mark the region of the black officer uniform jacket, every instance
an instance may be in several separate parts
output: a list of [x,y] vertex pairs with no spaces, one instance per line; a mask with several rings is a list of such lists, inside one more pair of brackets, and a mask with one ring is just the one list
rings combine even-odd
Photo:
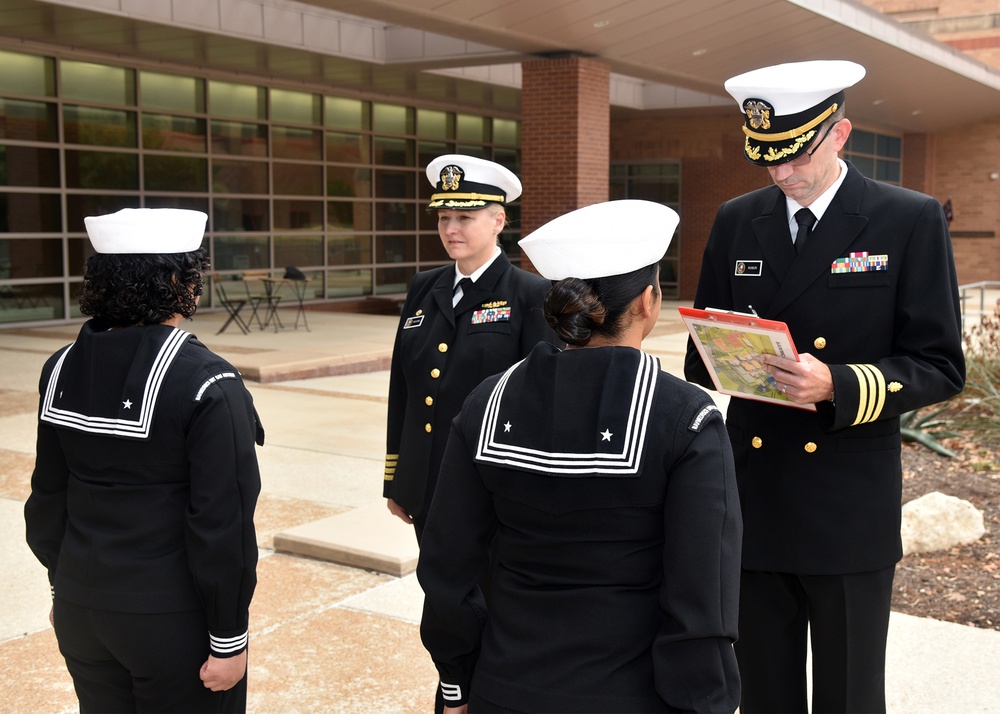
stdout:
[[[446,706],[465,703],[470,690],[507,710],[557,712],[733,711],[739,702],[739,679],[732,643],[736,639],[741,527],[732,456],[721,413],[706,393],[660,370],[658,359],[627,346],[561,350],[540,343],[524,361],[483,383],[470,396],[454,423],[423,538],[417,574],[426,596],[420,634],[439,671]],[[491,544],[495,563],[487,607],[478,585],[490,559]]]
[[75,343],[51,356],[41,374],[36,462],[25,512],[28,545],[47,569],[54,596],[87,608],[122,613],[167,613],[202,610],[207,618],[206,643],[216,657],[232,656],[246,649],[249,605],[256,583],[257,546],[252,518],[261,484],[254,443],[263,443],[263,434],[252,401],[237,371],[186,331],[161,324],[97,332],[93,320],[84,324]]
[[387,445],[383,496],[394,500],[412,515],[420,517],[427,513],[452,419],[458,413],[466,396],[485,378],[503,371],[526,355],[538,341],[558,342],[544,319],[542,307],[550,282],[539,276],[514,267],[502,252],[475,282],[463,288],[463,299],[453,308],[455,264],[417,273],[409,288],[393,350],[388,400]]
[[[889,567],[901,557],[900,529],[901,507],[900,414],[948,399],[964,387],[964,366],[956,276],[947,224],[939,203],[926,195],[867,179],[849,164],[847,176],[798,257],[791,242],[785,197],[774,185],[725,202],[718,211],[705,252],[695,305],[746,312],[787,323],[798,351],[810,353],[831,367],[836,401],[819,403],[816,412],[733,397],[726,420],[735,455],[744,521],[744,569],[807,574],[837,574],[865,572]],[[689,340],[685,371],[687,378],[711,389],[712,382],[693,344]]]

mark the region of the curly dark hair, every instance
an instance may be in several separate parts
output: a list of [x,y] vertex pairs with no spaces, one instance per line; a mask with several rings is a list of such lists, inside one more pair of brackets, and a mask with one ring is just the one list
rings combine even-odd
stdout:
[[197,298],[203,293],[203,275],[210,267],[207,252],[202,248],[192,252],[172,254],[95,254],[89,257],[79,298],[81,313],[93,318],[105,328],[158,324],[178,313],[186,319],[193,315],[197,307]]
[[566,344],[573,346],[586,346],[595,334],[612,339],[618,337],[626,326],[625,314],[632,301],[652,284],[655,296],[659,296],[658,263],[648,266],[625,274],[593,279],[568,278],[554,283],[547,293],[544,302],[544,317],[549,325]]

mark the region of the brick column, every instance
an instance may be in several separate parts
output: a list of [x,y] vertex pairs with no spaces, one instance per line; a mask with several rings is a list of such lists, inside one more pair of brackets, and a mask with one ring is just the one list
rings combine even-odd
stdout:
[[903,146],[901,186],[934,196],[935,158],[935,137],[931,134],[910,133],[903,136]]
[[[555,217],[576,208],[608,200],[610,141],[609,67],[599,62],[581,57],[530,60],[522,65],[522,94],[521,179],[523,187],[521,202],[521,231],[523,236]],[[522,262],[529,267],[525,257]]]

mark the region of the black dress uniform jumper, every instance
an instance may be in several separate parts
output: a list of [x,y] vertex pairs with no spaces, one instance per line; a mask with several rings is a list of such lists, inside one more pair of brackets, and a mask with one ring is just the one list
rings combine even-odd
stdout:
[[393,349],[388,400],[387,450],[383,496],[391,498],[415,518],[418,541],[434,489],[452,418],[457,415],[466,396],[485,378],[502,371],[525,356],[538,341],[557,343],[556,335],[545,322],[541,307],[550,282],[540,276],[515,268],[502,252],[475,282],[463,286],[463,295],[458,305],[452,306],[455,269],[453,264],[415,274],[409,287]]
[[241,711],[246,707],[246,679],[228,692],[212,693],[199,680],[199,669],[210,653],[222,658],[239,654],[247,647],[248,609],[256,582],[257,547],[252,515],[261,486],[254,443],[263,443],[263,433],[250,396],[236,370],[184,330],[160,324],[97,332],[92,321],[84,324],[76,342],[49,358],[41,374],[37,457],[25,513],[28,544],[47,570],[54,596],[56,634],[84,711]]
[[[601,347],[566,350],[540,343],[525,360],[473,391],[454,422],[424,535],[417,573],[426,597],[420,633],[438,668],[446,704],[488,702],[502,712],[569,712],[734,711],[739,701],[739,680],[732,643],[736,636],[741,526],[731,452],[721,414],[706,393],[661,371],[657,359],[631,347]],[[487,608],[477,583],[489,563],[491,542],[496,560]]]
[[[956,275],[947,225],[940,204],[929,196],[867,179],[848,163],[846,177],[798,256],[790,239],[785,195],[774,185],[725,202],[718,211],[705,252],[695,306],[750,312],[787,323],[799,352],[809,352],[831,368],[836,402],[821,402],[814,412],[733,397],[726,422],[734,450],[744,523],[743,568],[748,571],[826,576],[885,571],[890,581],[894,564],[901,558],[901,511],[900,414],[948,399],[963,388],[964,369]],[[696,349],[689,340],[685,370],[687,378],[711,389],[712,383]],[[869,634],[873,648],[884,650],[884,625]],[[888,592],[883,615],[888,619]]]

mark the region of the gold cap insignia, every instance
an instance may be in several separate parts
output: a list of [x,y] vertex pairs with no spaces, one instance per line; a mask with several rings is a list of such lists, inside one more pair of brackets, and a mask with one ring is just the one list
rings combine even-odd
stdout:
[[462,171],[458,166],[452,165],[448,165],[443,169],[440,177],[442,190],[458,190],[462,176]]
[[748,119],[750,127],[755,130],[762,129],[766,130],[770,128],[771,124],[770,119],[772,108],[764,101],[751,99],[746,101],[744,105],[744,109]]

